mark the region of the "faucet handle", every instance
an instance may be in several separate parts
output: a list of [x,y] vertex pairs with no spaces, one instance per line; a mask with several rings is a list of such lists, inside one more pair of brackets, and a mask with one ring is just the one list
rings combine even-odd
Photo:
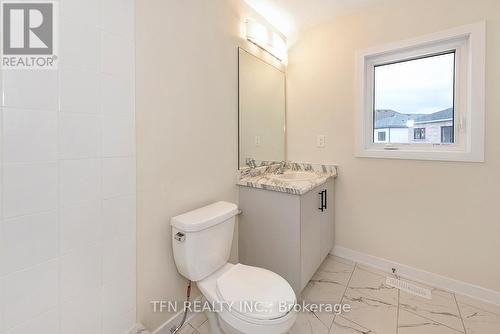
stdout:
[[256,162],[254,158],[249,157],[247,158],[246,159],[246,165],[250,167],[251,168],[256,168]]

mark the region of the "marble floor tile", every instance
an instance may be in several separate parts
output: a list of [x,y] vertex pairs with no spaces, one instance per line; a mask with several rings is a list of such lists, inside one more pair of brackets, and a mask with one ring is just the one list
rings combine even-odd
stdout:
[[189,324],[196,329],[198,329],[203,323],[207,321],[207,318],[204,312],[196,312],[189,320]]
[[403,309],[423,317],[447,326],[463,333],[465,332],[456,301],[453,294],[439,289],[432,288],[420,283],[412,282],[420,286],[432,289],[431,290],[432,296],[431,300],[424,298],[402,291],[400,293],[399,305],[401,309]]
[[339,303],[341,300],[346,288],[346,286],[333,281],[326,281],[319,279],[313,277],[304,289],[302,293],[302,300],[309,302]]
[[410,312],[401,309],[399,310],[398,327],[398,334],[458,334],[462,332],[460,332],[445,326],[445,325],[438,323],[429,319],[424,318]]
[[500,315],[494,314],[475,307],[464,304],[459,302],[459,306],[466,330],[466,334],[493,334],[500,333]]
[[[388,302],[386,291],[371,291],[369,295],[348,288],[342,302],[351,306],[351,311],[342,314],[342,317],[376,333],[385,334],[395,334],[397,325],[397,305],[394,304],[391,297]],[[393,292],[397,295],[396,291]]]
[[499,315],[500,315],[500,305],[496,305],[488,303],[465,296],[455,294],[458,303],[461,304],[465,304],[485,311]]
[[357,264],[353,261],[339,257],[338,256],[329,254],[328,257],[329,257],[338,262],[340,262],[348,265],[352,265],[353,266]]
[[[308,303],[331,304],[339,304],[341,301],[345,291],[346,287],[338,283],[331,281],[316,280],[314,277],[307,285],[302,293],[302,301]],[[322,321],[325,326],[330,327],[333,321],[334,317],[334,313],[326,312],[315,312],[314,314]]]
[[329,328],[322,323],[316,315],[310,312],[301,312],[297,314],[297,319],[294,325],[287,334],[328,334]]
[[[452,293],[407,280],[417,285],[431,290],[432,300],[419,297],[386,285],[386,277],[395,275],[334,256],[329,255],[322,264],[302,293],[301,300],[310,303],[349,304],[352,310],[337,316],[333,313],[319,312],[302,312],[298,313],[296,322],[288,334],[460,334],[500,334],[500,306],[489,304],[464,296],[456,295]],[[208,320],[202,312],[190,318],[188,323],[181,329],[180,334],[210,334]]]
[[195,334],[210,334],[210,330],[209,323],[208,321],[205,321],[201,326],[197,328]]
[[346,286],[349,280],[354,269],[354,264],[350,264],[342,262],[337,258],[329,255],[324,261],[319,268],[315,274],[313,275],[312,280],[318,282],[325,282],[343,285]]
[[350,281],[348,286],[348,290],[352,290],[370,296],[380,299],[397,307],[398,299],[398,289],[386,285],[386,276],[382,276],[358,267],[356,267]]
[[182,328],[177,332],[180,334],[194,334],[196,332],[195,328],[192,327],[189,323],[185,323]]
[[372,331],[361,326],[340,316],[336,316],[332,326],[330,330],[329,334],[377,334],[376,332]]

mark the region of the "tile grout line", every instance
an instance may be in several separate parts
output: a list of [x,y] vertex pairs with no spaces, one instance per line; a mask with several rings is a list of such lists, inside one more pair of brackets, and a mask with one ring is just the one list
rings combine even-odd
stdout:
[[400,333],[399,332],[399,320],[400,306],[400,302],[401,290],[398,289],[398,295],[397,306],[396,323],[396,334]]
[[427,320],[440,325],[448,328],[456,332],[461,333],[465,333],[461,331],[449,326],[438,321],[434,320],[422,315],[408,309],[404,309],[404,311],[405,311],[412,314],[416,316]]
[[61,209],[62,198],[61,197],[61,163],[60,159],[61,153],[61,144],[60,140],[61,136],[61,83],[61,70],[57,68],[57,89],[56,87],[57,94],[56,133],[56,143],[57,153],[56,157],[57,181],[56,189],[57,193],[56,217],[57,221],[57,257],[58,265],[57,280],[58,278],[57,287],[58,300],[57,305],[58,309],[57,313],[58,323],[58,332],[62,333],[63,329],[62,312],[63,307],[62,284],[63,273],[62,254],[62,244],[61,240],[62,234]]
[[[353,268],[345,287],[344,291],[341,298],[340,302],[341,306],[343,302],[348,288],[355,270],[356,270],[357,266],[357,264],[358,263],[354,262]],[[328,329],[330,333],[332,327],[333,327],[337,314],[334,314],[334,317],[332,322],[329,328]]]
[[[351,272],[351,277],[350,277],[343,296],[341,302],[344,300],[345,294],[349,285],[355,270],[358,269],[358,265],[357,261],[353,263],[355,264],[352,274]],[[339,315],[341,318],[359,326],[359,327],[364,328],[370,331],[371,333],[371,330],[364,326],[352,320],[341,315]],[[358,292],[361,294],[365,296],[366,296],[370,297],[361,292]],[[364,270],[361,268],[359,268],[360,270]],[[330,327],[333,327],[333,323],[332,321],[332,326]],[[375,274],[376,275],[380,276],[381,275]],[[335,315],[334,319],[334,321],[336,317]]]
[[455,293],[451,294],[453,295],[457,309],[458,310],[461,321],[463,327],[464,333],[468,333],[467,332],[464,321],[461,310],[460,311],[460,307],[457,300]]

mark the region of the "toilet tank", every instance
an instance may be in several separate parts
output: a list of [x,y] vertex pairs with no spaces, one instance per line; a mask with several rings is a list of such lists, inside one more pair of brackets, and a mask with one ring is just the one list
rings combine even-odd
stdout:
[[185,277],[193,281],[198,281],[203,279],[222,267],[229,259],[233,237],[235,218],[238,211],[237,206],[232,203],[220,201],[212,204],[177,216],[171,219],[172,232],[172,240],[174,259],[179,272]]

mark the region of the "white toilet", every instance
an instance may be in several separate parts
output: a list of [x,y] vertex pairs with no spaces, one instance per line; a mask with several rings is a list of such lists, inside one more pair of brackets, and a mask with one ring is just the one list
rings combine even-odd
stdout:
[[277,274],[266,269],[238,264],[234,265],[227,262],[229,258],[233,236],[235,217],[238,210],[236,204],[225,202],[218,202],[175,217],[171,219],[174,257],[178,269],[181,274],[190,280],[196,282],[207,301],[221,307],[216,307],[217,313],[207,314],[212,334],[224,333],[229,334],[279,334],[286,333],[292,326],[296,319],[296,314],[293,310],[296,300],[295,293],[287,281]]

